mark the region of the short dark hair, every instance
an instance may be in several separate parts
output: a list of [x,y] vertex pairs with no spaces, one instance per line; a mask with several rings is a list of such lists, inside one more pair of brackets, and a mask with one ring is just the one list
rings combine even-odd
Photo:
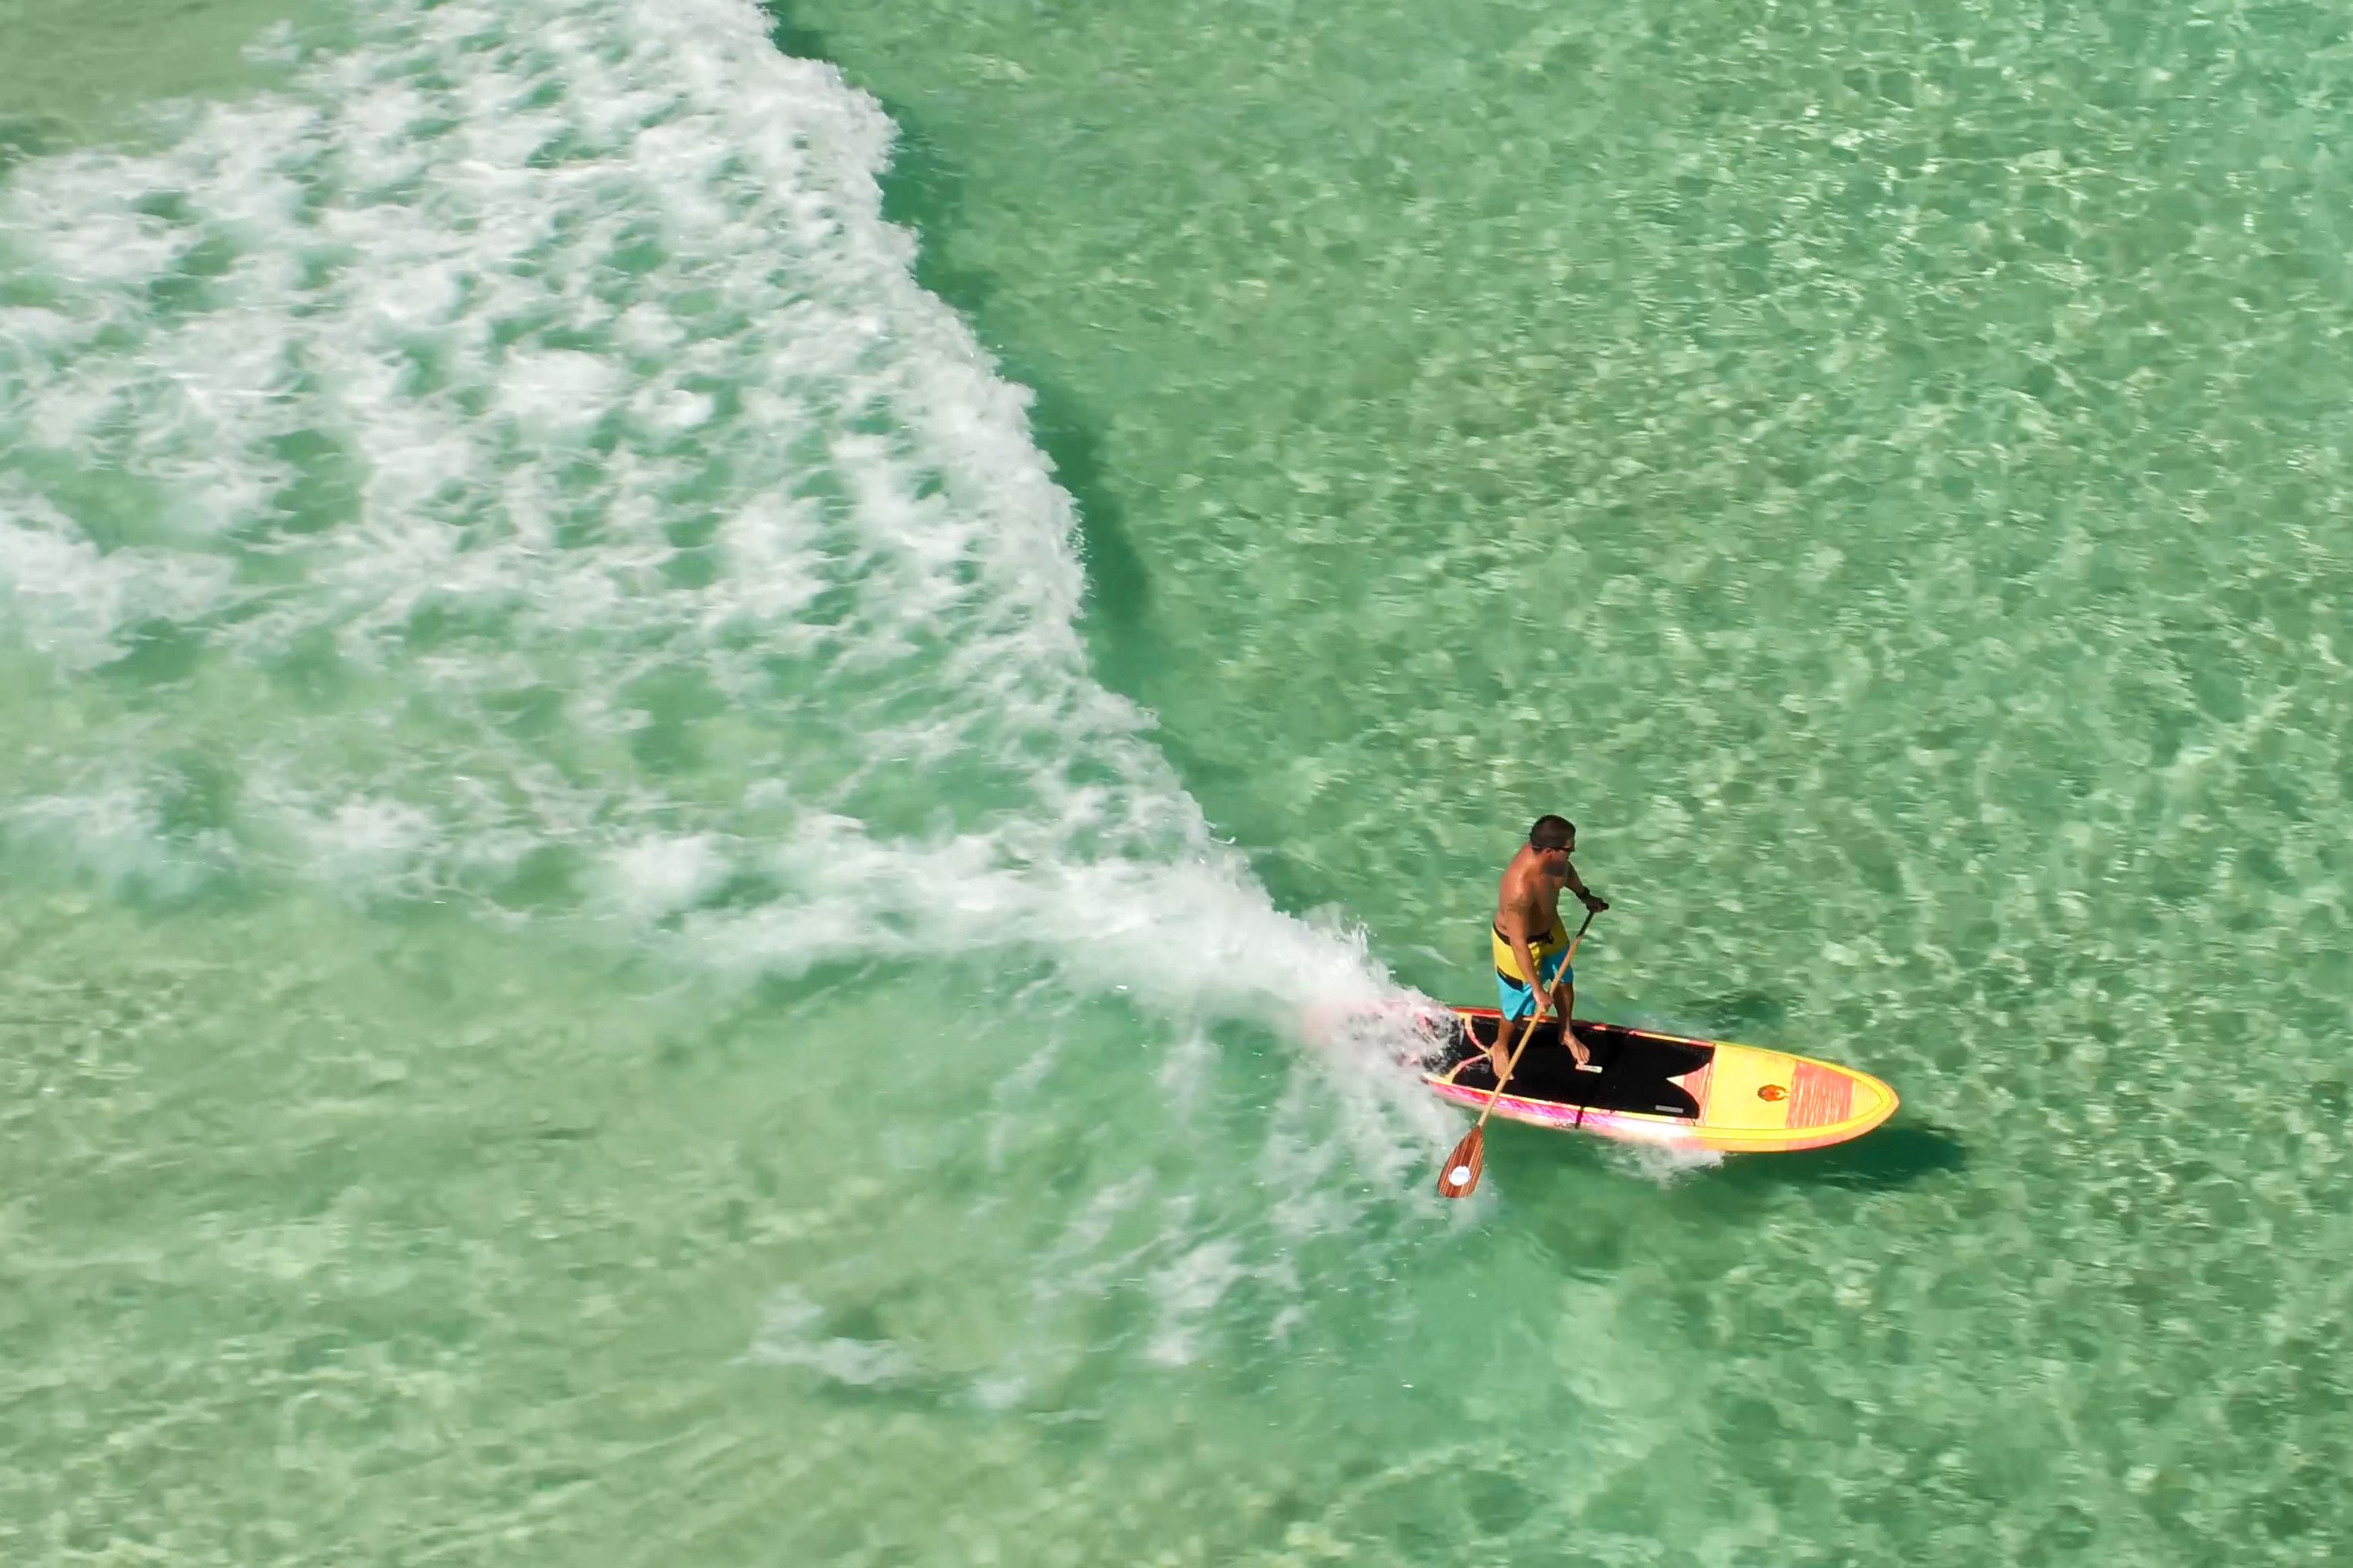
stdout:
[[1548,815],[1538,817],[1529,831],[1528,841],[1531,847],[1546,851],[1568,848],[1576,832],[1574,824],[1556,815]]

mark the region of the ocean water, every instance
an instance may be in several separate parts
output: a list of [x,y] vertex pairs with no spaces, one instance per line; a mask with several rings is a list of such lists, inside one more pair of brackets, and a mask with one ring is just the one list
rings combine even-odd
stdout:
[[[2321,6],[1330,4],[541,0],[98,6],[22,0],[0,24],[0,1561],[47,1563],[2332,1563],[2353,1552],[2347,795],[2353,791],[2353,520],[2347,512],[2353,23]],[[1615,903],[1578,958],[1583,1011],[1799,1049],[1887,1078],[1905,1109],[1864,1142],[1811,1154],[1674,1165],[1502,1126],[1473,1203],[1429,1194],[1460,1120],[1416,1096],[1384,1007],[1483,997],[1493,878],[1532,816],[1576,816],[1585,877]]]

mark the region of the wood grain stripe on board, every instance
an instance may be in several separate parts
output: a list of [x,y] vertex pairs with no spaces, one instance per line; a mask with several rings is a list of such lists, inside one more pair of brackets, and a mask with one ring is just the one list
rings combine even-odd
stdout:
[[1851,1113],[1854,1080],[1843,1072],[1810,1062],[1799,1062],[1791,1081],[1791,1103],[1787,1125],[1792,1129],[1829,1126],[1845,1120]]
[[1694,1071],[1675,1080],[1691,1095],[1699,1110],[1700,1119],[1704,1121],[1707,1110],[1707,1094],[1715,1063],[1715,1052],[1711,1051],[1707,1061]]

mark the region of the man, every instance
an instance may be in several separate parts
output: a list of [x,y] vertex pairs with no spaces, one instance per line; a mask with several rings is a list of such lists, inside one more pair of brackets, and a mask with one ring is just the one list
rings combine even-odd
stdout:
[[[1563,963],[1570,939],[1557,908],[1564,885],[1574,892],[1588,911],[1599,912],[1610,907],[1588,890],[1569,861],[1576,839],[1575,826],[1557,815],[1546,815],[1533,824],[1526,842],[1503,872],[1492,943],[1503,1015],[1507,1024],[1533,1011],[1530,1030],[1542,1016],[1548,1000],[1561,1022],[1561,1037],[1578,1068],[1588,1065],[1591,1051],[1569,1028],[1574,999],[1574,970]],[[1499,1028],[1496,1045],[1489,1051],[1499,1082],[1509,1063],[1505,1036],[1518,1040],[1520,1030]]]

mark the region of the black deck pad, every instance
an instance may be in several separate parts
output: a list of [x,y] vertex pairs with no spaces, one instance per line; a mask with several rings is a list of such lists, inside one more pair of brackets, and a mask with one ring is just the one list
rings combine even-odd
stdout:
[[[1578,1071],[1560,1041],[1557,1022],[1543,1022],[1521,1056],[1507,1092],[1514,1097],[1600,1109],[1651,1112],[1695,1120],[1700,1110],[1690,1093],[1668,1079],[1695,1071],[1711,1059],[1714,1047],[1644,1036],[1620,1026],[1579,1020],[1576,1033],[1588,1047],[1600,1073]],[[1465,1037],[1458,1038],[1436,1070],[1440,1074],[1478,1051],[1482,1058],[1462,1067],[1452,1081],[1465,1089],[1492,1089],[1495,1076],[1482,1053],[1494,1042],[1499,1020],[1492,1016],[1469,1020]],[[1477,1034],[1475,1047],[1466,1035]]]

